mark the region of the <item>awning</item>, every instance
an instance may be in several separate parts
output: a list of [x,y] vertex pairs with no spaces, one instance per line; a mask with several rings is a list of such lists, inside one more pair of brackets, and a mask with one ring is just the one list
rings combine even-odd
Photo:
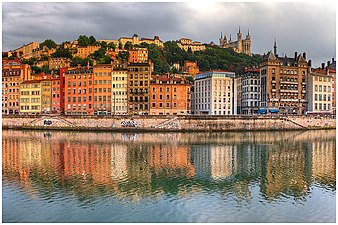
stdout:
[[267,114],[267,109],[265,108],[261,109],[259,109],[257,113],[260,114]]
[[270,113],[279,113],[279,109],[275,109],[271,108],[269,110]]

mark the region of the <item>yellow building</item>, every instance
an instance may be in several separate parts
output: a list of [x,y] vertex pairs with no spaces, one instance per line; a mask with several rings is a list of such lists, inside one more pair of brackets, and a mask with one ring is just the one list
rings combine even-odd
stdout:
[[117,69],[112,72],[112,113],[115,114],[127,114],[128,112],[128,107],[127,109],[128,102],[127,89],[128,83],[127,85],[128,75],[128,70],[126,69]]
[[40,114],[41,112],[41,81],[37,80],[33,80],[29,81],[26,81],[20,84],[20,113],[23,114]]
[[31,42],[31,43],[24,45],[21,47],[9,52],[9,57],[16,54],[18,58],[23,58],[27,59],[32,57],[33,51],[34,50],[39,48],[39,43],[37,42]]
[[52,81],[50,80],[42,80],[40,84],[41,86],[41,109],[42,113],[51,113],[52,109]]
[[49,58],[48,62],[49,68],[50,69],[56,69],[63,68],[68,67],[66,68],[70,67],[71,60],[67,58],[61,57],[57,57],[59,58]]

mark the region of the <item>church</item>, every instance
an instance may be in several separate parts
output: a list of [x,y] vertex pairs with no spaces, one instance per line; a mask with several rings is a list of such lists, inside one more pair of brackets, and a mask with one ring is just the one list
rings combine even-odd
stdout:
[[220,42],[220,47],[223,48],[232,48],[235,52],[239,53],[243,53],[248,55],[250,56],[252,55],[251,50],[251,39],[249,31],[249,28],[248,30],[248,34],[247,34],[245,39],[242,39],[242,35],[239,26],[239,31],[237,34],[237,41],[232,41],[231,36],[231,34],[228,42],[227,38],[225,33],[223,38],[223,34],[221,32],[221,36],[219,40]]

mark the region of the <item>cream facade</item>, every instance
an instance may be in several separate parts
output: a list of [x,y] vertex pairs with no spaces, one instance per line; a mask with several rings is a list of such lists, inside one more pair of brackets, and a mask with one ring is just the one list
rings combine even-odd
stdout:
[[128,82],[127,84],[128,78],[128,71],[126,68],[125,70],[121,69],[117,69],[112,72],[112,114],[114,114],[123,115],[128,113],[128,99],[127,90]]
[[20,84],[20,114],[40,114],[41,112],[41,86],[40,81],[27,81]]
[[237,115],[237,81],[235,78],[235,73],[231,72],[212,71],[201,74],[198,74],[194,82],[194,107],[193,105],[194,114],[222,115]]
[[308,74],[308,80],[309,84],[308,89],[308,112],[326,112],[331,113],[333,112],[332,105],[333,90],[332,85],[332,76],[331,76],[327,73],[328,74],[315,73],[317,72],[313,72]]
[[194,42],[190,39],[185,38],[181,38],[177,43],[178,47],[186,51],[190,50],[188,49],[190,48],[192,52],[197,51],[204,51],[206,48],[201,42],[195,41]]

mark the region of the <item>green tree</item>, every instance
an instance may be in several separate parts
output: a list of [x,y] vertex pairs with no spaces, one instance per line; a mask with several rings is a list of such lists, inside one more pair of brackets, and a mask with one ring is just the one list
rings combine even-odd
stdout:
[[120,41],[119,43],[119,49],[122,50],[123,49],[123,45]]
[[101,48],[97,50],[93,53],[89,55],[91,56],[90,57],[96,60],[100,60],[100,59],[105,57],[106,50],[105,48]]
[[57,51],[52,54],[51,55],[52,59],[53,58],[63,57],[71,59],[72,58],[72,54],[68,48],[64,49],[66,48],[63,48],[63,46],[60,47],[55,50]]
[[130,54],[129,53],[128,51],[120,51],[118,54],[117,59],[121,61],[128,61],[129,59]]
[[57,46],[57,45],[54,41],[50,39],[46,39],[44,42],[40,43],[39,48],[40,46],[40,49],[44,48],[42,47],[45,46],[50,49],[58,47]]
[[129,50],[131,50],[133,47],[132,43],[129,41],[125,43],[124,48],[124,49]]
[[89,39],[89,45],[93,45],[97,44],[97,42],[94,36],[90,36]]
[[85,35],[80,35],[78,39],[78,45],[82,47],[87,47],[90,43],[90,42],[89,38]]
[[116,46],[112,41],[111,43],[109,43],[107,47],[109,48],[107,49],[111,49],[115,50]]

